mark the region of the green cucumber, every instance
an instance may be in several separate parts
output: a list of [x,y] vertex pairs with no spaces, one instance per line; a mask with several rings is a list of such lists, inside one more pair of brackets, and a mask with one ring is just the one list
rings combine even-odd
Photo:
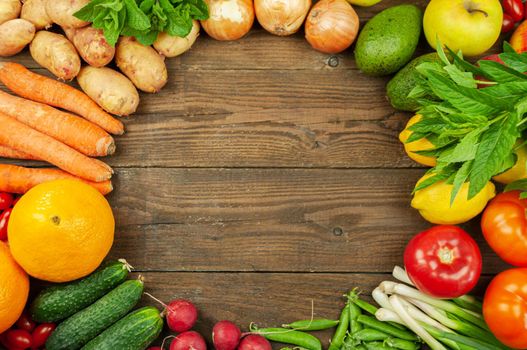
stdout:
[[163,321],[158,310],[153,307],[144,307],[131,313],[110,327],[83,347],[82,350],[144,350],[158,337],[162,330],[163,326]]
[[114,261],[108,263],[90,275],[82,279],[72,282],[51,287],[44,290],[36,297],[31,306],[31,315],[33,320],[40,323],[61,321],[92,304],[120,284],[125,281],[128,276],[129,270],[129,266],[126,262]]
[[46,350],[75,350],[80,348],[116,322],[124,316],[137,304],[141,297],[143,290],[143,282],[139,280],[130,280],[123,283],[97,301],[93,304],[75,314],[57,326],[55,330],[47,340],[46,345]]

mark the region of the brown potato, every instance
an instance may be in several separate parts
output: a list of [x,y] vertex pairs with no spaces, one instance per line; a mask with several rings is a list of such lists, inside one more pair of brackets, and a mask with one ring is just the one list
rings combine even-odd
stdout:
[[7,56],[11,56],[16,54],[23,50],[33,39],[35,35],[35,28],[32,23],[23,19],[13,19],[0,24],[0,56],[6,57]]
[[0,0],[0,24],[4,23],[10,20],[18,18],[21,10],[22,6],[21,2],[18,0]]
[[60,79],[67,80],[71,80],[77,76],[80,70],[81,65],[79,56],[76,51],[74,46],[65,36],[58,34],[45,31],[38,31],[30,45],[30,51],[31,55],[36,62],[47,69]]
[[46,0],[25,0],[20,14],[21,18],[25,19],[33,23],[37,30],[46,29],[52,26],[53,22],[46,12]]
[[89,23],[76,18],[73,14],[82,8],[90,2],[90,0],[46,0],[46,11],[52,22],[66,28],[79,28],[87,26]]
[[184,38],[175,36],[171,36],[167,33],[163,32],[159,34],[157,39],[153,45],[156,50],[161,54],[167,57],[175,57],[182,54],[191,48],[194,43],[199,35],[200,29],[199,21],[193,20],[193,25],[190,33]]
[[77,77],[78,83],[84,92],[89,96],[100,106],[105,110],[110,113],[121,116],[126,116],[134,113],[137,109],[139,102],[139,95],[133,83],[124,75],[112,69],[105,67],[98,68],[89,66],[84,66]]
[[157,52],[152,47],[142,45],[133,38],[129,37],[123,37],[119,39],[116,50],[116,64],[120,69],[134,84],[137,88],[143,91],[153,93],[157,92],[167,83],[168,75],[166,66],[164,61],[164,57]]
[[103,67],[113,60],[115,53],[115,48],[108,44],[105,38],[102,30],[89,26],[79,29],[65,29],[66,35],[74,45],[81,57],[90,65],[96,67]]

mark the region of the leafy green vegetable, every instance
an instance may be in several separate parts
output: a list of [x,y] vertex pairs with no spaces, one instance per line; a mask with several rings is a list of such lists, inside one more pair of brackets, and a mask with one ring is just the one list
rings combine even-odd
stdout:
[[94,0],[75,13],[76,17],[85,21],[92,22],[93,27],[103,30],[106,40],[113,46],[117,41],[120,35],[133,36],[143,45],[152,45],[160,32],[166,32],[172,36],[185,37],[191,32],[193,20],[204,20],[208,18],[208,7],[204,0]]
[[[434,145],[434,149],[418,152],[437,158],[437,165],[429,171],[430,177],[416,185],[415,191],[425,188],[439,181],[446,181],[453,184],[451,203],[455,198],[464,182],[469,182],[468,199],[472,198],[481,191],[491,178],[507,170],[514,165],[516,158],[513,148],[527,126],[527,74],[527,53],[518,54],[505,42],[504,53],[498,55],[505,65],[496,62],[480,60],[476,66],[465,61],[460,53],[456,54],[449,49],[446,55],[440,44],[437,51],[443,63],[423,63],[416,68],[422,77],[410,94],[420,105],[418,112],[423,118],[409,129],[413,132],[407,142],[412,142],[425,137]],[[484,88],[479,87],[482,77],[489,80]]]

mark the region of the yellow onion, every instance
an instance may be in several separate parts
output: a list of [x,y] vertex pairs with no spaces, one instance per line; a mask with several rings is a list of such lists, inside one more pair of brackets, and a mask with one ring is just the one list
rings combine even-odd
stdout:
[[200,22],[209,36],[217,40],[236,40],[241,38],[248,33],[251,28],[254,21],[254,11],[253,0],[205,0],[209,8],[209,19]]
[[303,23],[311,6],[311,0],[254,0],[256,16],[261,26],[270,33],[281,36],[286,36],[296,33]]
[[307,40],[314,49],[326,53],[338,53],[343,51],[349,47],[354,41],[358,33],[359,27],[359,18],[352,6],[345,0],[320,0],[310,11],[305,24],[305,35]]

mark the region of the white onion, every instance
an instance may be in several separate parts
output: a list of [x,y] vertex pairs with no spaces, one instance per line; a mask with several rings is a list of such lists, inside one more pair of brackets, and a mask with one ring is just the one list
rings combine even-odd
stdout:
[[358,33],[359,27],[359,18],[352,6],[345,0],[320,0],[310,11],[306,21],[305,30],[305,35],[307,40],[314,49],[326,53],[338,53],[343,51],[349,47],[354,41]]
[[236,40],[241,38],[248,33],[251,28],[254,21],[254,8],[252,0],[206,0],[209,7],[209,19],[200,22],[209,36],[217,40]]
[[258,21],[263,28],[269,32],[276,35],[283,36],[291,35],[298,31],[304,21],[311,6],[311,0],[254,0],[255,11]]

